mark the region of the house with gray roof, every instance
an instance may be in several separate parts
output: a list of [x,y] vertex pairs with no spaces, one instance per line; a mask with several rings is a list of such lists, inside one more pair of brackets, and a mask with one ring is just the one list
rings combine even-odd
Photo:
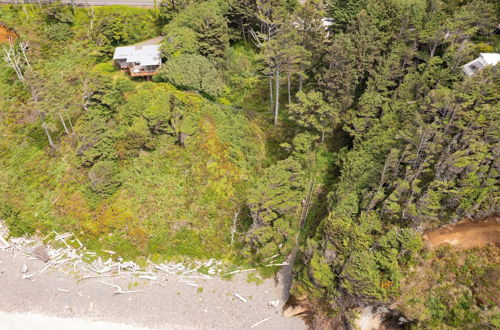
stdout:
[[116,47],[113,58],[117,64],[123,71],[127,71],[133,77],[139,77],[137,76],[145,77],[157,75],[162,64],[160,46],[158,45],[137,45],[122,47]]
[[479,57],[461,67],[463,71],[468,77],[472,76],[483,69],[484,67],[489,66],[493,66],[500,62],[500,54],[496,53],[480,53]]

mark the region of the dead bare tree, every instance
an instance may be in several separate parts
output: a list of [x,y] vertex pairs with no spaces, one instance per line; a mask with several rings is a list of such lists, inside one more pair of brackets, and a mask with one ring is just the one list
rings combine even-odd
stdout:
[[234,243],[234,239],[237,228],[237,222],[240,211],[238,211],[234,213],[232,226],[231,231],[231,245],[235,244]]
[[23,71],[25,65],[25,61],[22,54],[19,50],[17,46],[14,42],[10,41],[7,46],[3,47],[4,60],[7,66],[13,69],[18,77],[19,81],[24,82],[25,79]]
[[12,40],[9,40],[8,46],[3,47],[4,60],[7,66],[12,68],[15,72],[20,82],[25,82],[25,74],[28,69],[33,74],[33,70],[27,56],[28,44],[27,42],[22,42],[16,43]]

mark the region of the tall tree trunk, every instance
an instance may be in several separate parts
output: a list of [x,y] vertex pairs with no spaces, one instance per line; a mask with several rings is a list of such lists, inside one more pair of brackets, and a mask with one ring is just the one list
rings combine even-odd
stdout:
[[287,72],[287,82],[288,98],[288,104],[291,104],[291,81],[290,72]]
[[242,31],[243,38],[245,45],[247,44],[247,40],[245,27],[243,19],[241,17],[240,22],[240,23]]
[[274,113],[274,109],[273,92],[273,78],[271,73],[269,76],[269,83],[270,101],[270,107],[271,113]]
[[42,128],[43,128],[48,140],[50,147],[55,150],[55,146],[51,137],[50,132],[47,126],[44,117],[46,117],[42,114],[41,116],[42,120]]
[[304,71],[303,63],[300,64],[299,82],[299,91],[302,91],[303,87],[303,69]]
[[61,113],[59,113],[59,117],[65,131],[68,136],[70,135],[70,134],[67,127],[63,117]]
[[71,121],[71,118],[66,114],[67,119],[71,129],[71,133],[74,133],[74,128]]
[[278,124],[279,103],[279,93],[280,85],[279,78],[280,72],[279,67],[276,68],[275,77],[275,100],[274,119],[274,126],[277,126]]

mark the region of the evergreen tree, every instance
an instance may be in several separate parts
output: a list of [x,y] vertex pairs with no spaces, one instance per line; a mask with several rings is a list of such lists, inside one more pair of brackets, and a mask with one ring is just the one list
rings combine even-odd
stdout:
[[313,91],[306,93],[302,92],[298,92],[296,96],[297,98],[297,103],[290,104],[289,107],[290,118],[300,126],[320,133],[322,142],[324,141],[325,133],[332,131],[336,124],[338,124],[338,115],[335,111],[335,109],[331,107],[324,101],[321,93]]

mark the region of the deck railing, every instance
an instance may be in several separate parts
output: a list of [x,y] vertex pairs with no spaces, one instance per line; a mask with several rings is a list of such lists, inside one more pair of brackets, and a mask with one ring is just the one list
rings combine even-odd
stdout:
[[146,76],[150,76],[157,75],[159,72],[159,70],[142,70],[138,72],[133,72],[133,70],[130,70],[130,75],[133,77]]

